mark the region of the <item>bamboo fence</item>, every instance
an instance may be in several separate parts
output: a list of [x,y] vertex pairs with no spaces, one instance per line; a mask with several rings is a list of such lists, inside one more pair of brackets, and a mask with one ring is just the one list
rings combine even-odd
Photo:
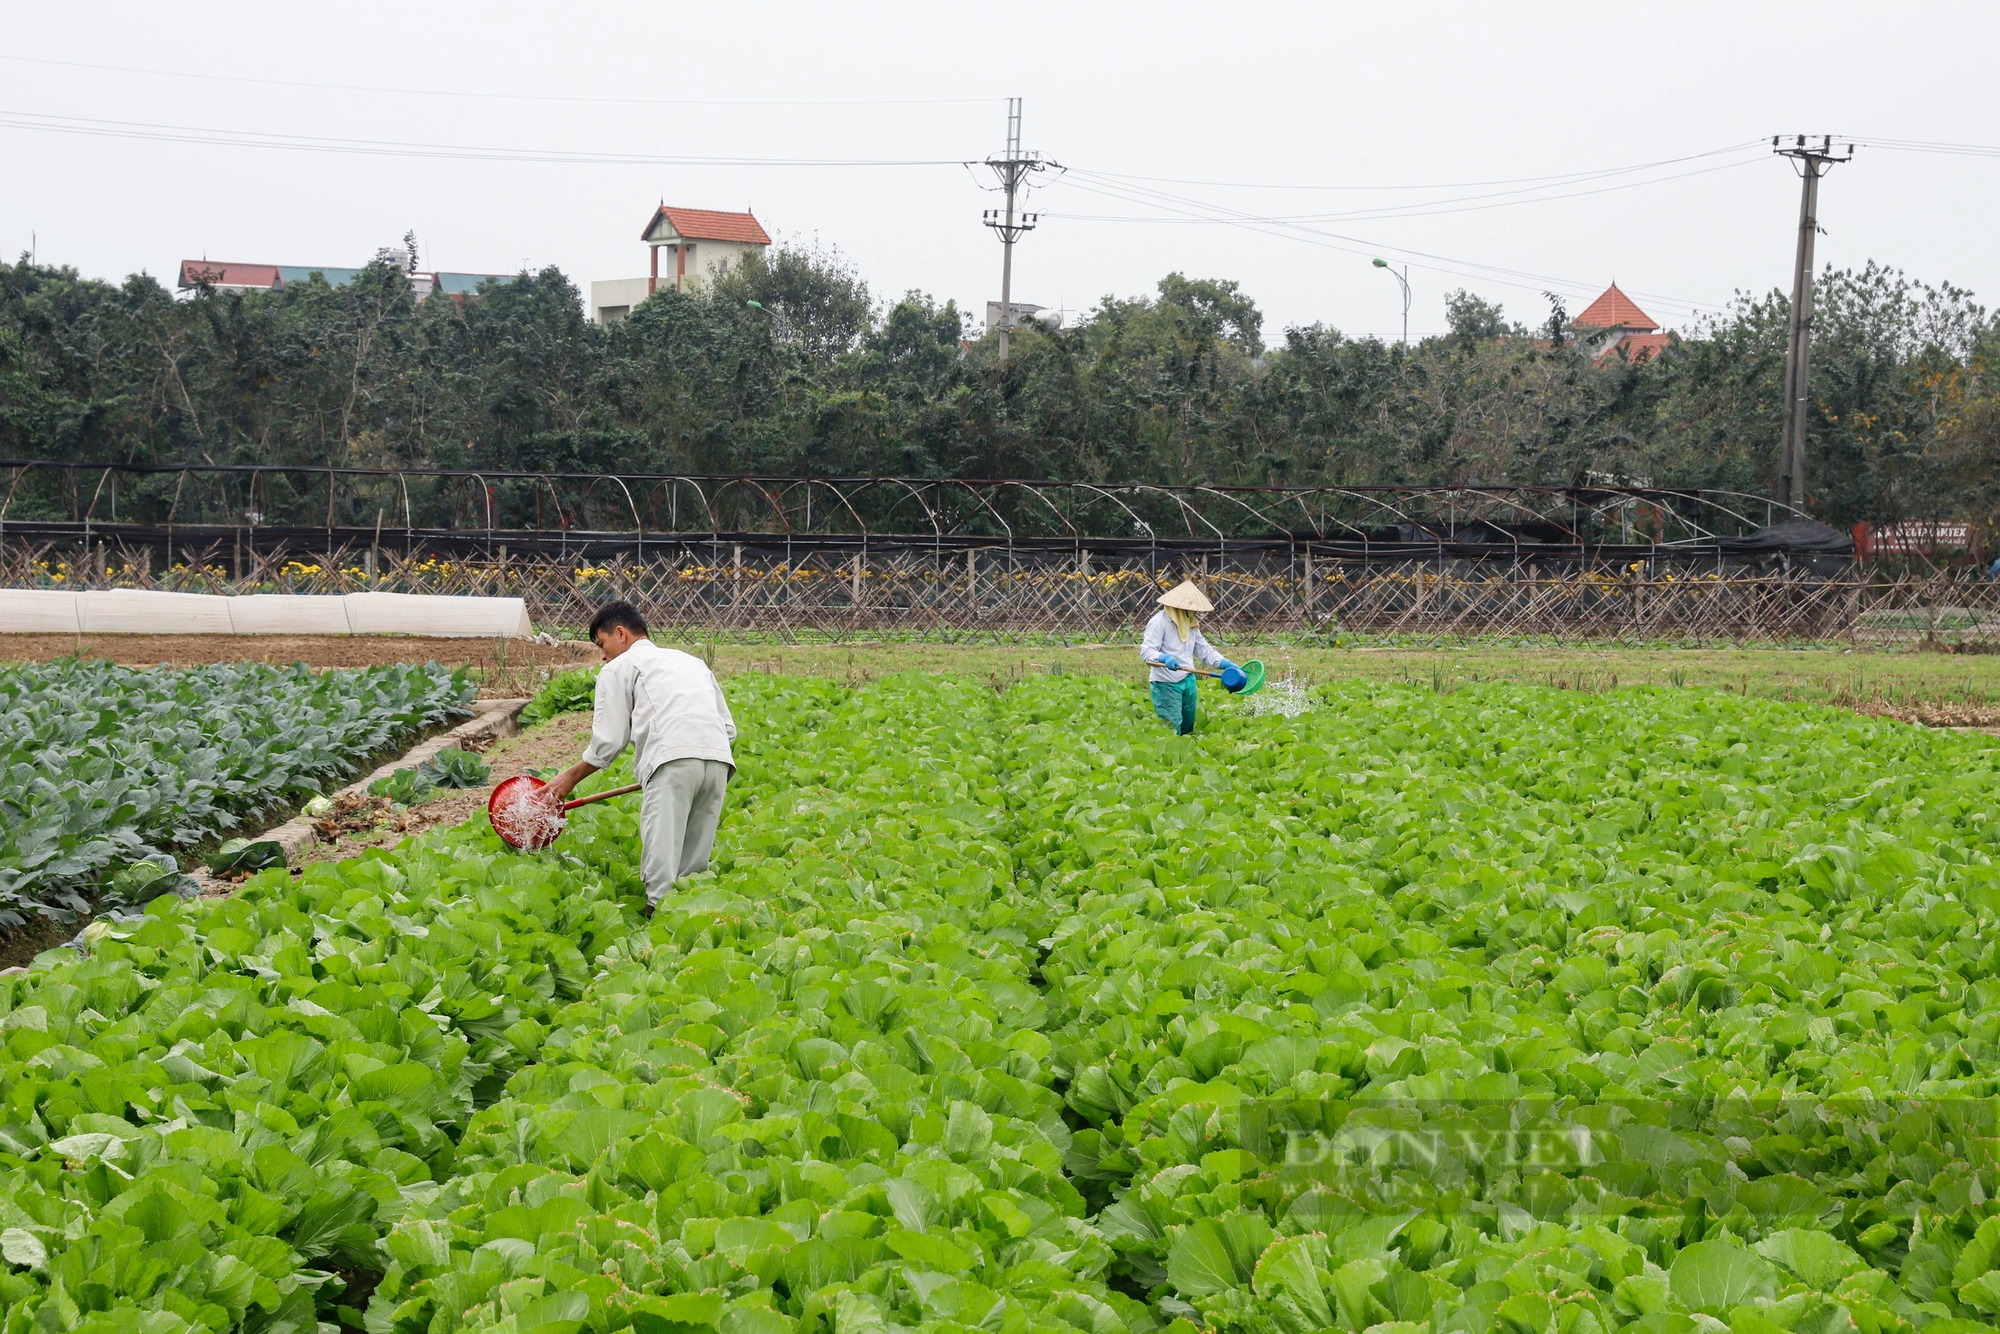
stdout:
[[1429,644],[1495,637],[1550,642],[1808,642],[2000,644],[2000,583],[1968,570],[1879,576],[1863,565],[1832,574],[1793,570],[1646,568],[1563,570],[1473,562],[1430,561],[1388,564],[1293,558],[1242,565],[1190,558],[1179,565],[1026,557],[1003,548],[784,558],[735,546],[693,548],[595,564],[547,559],[444,559],[346,551],[316,557],[182,552],[166,563],[153,550],[10,548],[0,552],[0,587],[65,589],[152,588],[194,592],[335,594],[370,590],[523,598],[538,629],[575,632],[608,599],[631,600],[655,628],[670,634],[836,640],[887,635],[918,638],[1130,635],[1150,615],[1160,591],[1189,576],[1200,581],[1218,607],[1212,619],[1231,634],[1357,634]]

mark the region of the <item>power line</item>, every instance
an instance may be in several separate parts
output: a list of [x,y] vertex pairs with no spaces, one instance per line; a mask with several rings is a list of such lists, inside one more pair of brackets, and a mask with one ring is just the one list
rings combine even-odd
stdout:
[[0,127],[134,140],[372,156],[503,162],[534,162],[582,165],[664,165],[724,167],[872,167],[961,166],[963,159],[812,159],[604,153],[570,150],[516,148],[330,137],[63,116],[0,109]]
[[[973,165],[962,159],[810,159],[604,153],[326,137],[51,115],[0,109],[0,127],[130,140],[380,157],[599,166],[798,167],[921,167]],[[1552,286],[1586,294],[1590,285],[1573,279],[1507,268],[1355,238],[1290,221],[1264,221],[1255,214],[1100,179],[1096,187],[1074,180],[1077,189],[1183,213],[1187,220],[1215,222],[1363,256],[1386,251],[1418,261],[1416,267],[1455,276],[1538,290]],[[1653,293],[1637,292],[1651,300],[1695,312],[1718,307]]]
[[[1185,205],[1222,211],[1205,213],[1186,213],[1189,219],[1239,227],[1281,239],[1293,240],[1367,258],[1386,251],[1418,261],[1414,267],[1476,281],[1492,281],[1529,290],[1565,289],[1578,295],[1589,295],[1594,285],[1572,278],[1504,267],[1400,246],[1375,242],[1296,223],[1266,223],[1249,213],[1188,199]],[[1718,304],[1634,290],[1657,305],[1680,308],[1690,314],[1720,309]],[[1113,194],[1073,180],[1075,188],[1166,208],[1180,207],[1153,200]]]
[[1405,185],[1315,184],[1200,180],[1102,172],[1096,174],[1121,180],[1227,188],[1291,191],[1380,191],[1384,192],[1471,188],[1544,182],[1563,182],[1598,176],[1607,176],[1668,166],[1759,146],[1763,140],[1751,140],[1718,149],[1640,164],[1537,176]]
[[489,92],[316,82],[80,62],[13,55],[0,55],[0,60],[26,64],[188,80],[233,83],[275,87],[442,98],[617,105],[700,106],[894,106],[987,104],[1001,99],[991,97],[923,99],[674,99]]
[[[1188,198],[1179,202],[1194,208],[1221,209],[1220,213],[1188,214],[1196,218],[1207,218],[1236,225],[1246,225],[1270,235],[1283,236],[1366,257],[1385,251],[1432,262],[1417,267],[1461,277],[1496,280],[1537,291],[1549,286],[1568,287],[1585,296],[1596,290],[1593,284],[1558,275],[1488,264],[1448,255],[1378,242],[1291,222],[1274,223],[1284,230],[1274,233],[1258,225],[1254,215]],[[1662,293],[1634,291],[1659,304],[1679,306],[1692,313],[1720,308],[1713,303],[1697,302]]]
[[[1733,153],[1746,146],[1739,144],[1652,162],[1560,174],[1423,186],[1283,186],[1244,182],[1196,181],[1079,169],[1069,183],[1087,193],[1162,210],[1172,216],[1060,215],[1073,221],[1226,225],[1362,256],[1386,251],[1418,261],[1416,268],[1522,288],[1564,288],[1587,295],[1592,283],[1365,240],[1308,224],[1332,222],[1397,220],[1548,202],[1631,189],[1734,168],[1746,162],[1726,162],[1685,172],[1577,190],[1569,187]],[[345,138],[56,115],[0,109],[0,128],[144,141],[370,156],[579,165],[727,167],[919,167],[975,165],[963,159],[887,159],[664,155]],[[1260,214],[1154,188],[1145,181],[1263,189],[1407,191],[1517,185],[1523,188],[1337,213],[1278,215]],[[707,102],[692,99],[574,98],[549,95],[468,93],[334,84],[310,84],[232,75],[201,75],[0,55],[17,62],[284,86],[421,95],[668,105],[913,105],[988,102],[988,98],[825,101]],[[1019,99],[1009,99],[1014,131],[1007,158],[988,160],[1009,193],[1009,217],[995,227],[1008,247],[1003,264],[1003,307],[1010,286],[1012,241],[1035,224],[1011,217],[1015,191],[1043,162],[1039,155],[1018,156]],[[1911,140],[1855,139],[1888,150],[2000,157],[2000,146]],[[1720,309],[1717,304],[1640,291],[1650,301],[1694,313]],[[1011,309],[1002,309],[1003,343]],[[1006,170],[1019,170],[1010,185]]]
[[2000,157],[2000,145],[1989,145],[1855,136],[1850,140],[1851,146],[1862,146],[1889,151],[1909,152],[1963,156]]
[[[1739,168],[1762,159],[1748,158],[1653,178],[1560,193],[1545,193],[1526,198],[1498,198],[1494,195],[1477,195],[1337,213],[1278,215],[1246,215],[1246,219],[1280,224],[1312,222],[1375,221],[1446,215],[1551,202],[1639,188]],[[1187,223],[1205,221],[1199,218],[1122,217],[1095,215],[1060,214],[1073,220]],[[1103,182],[1108,174],[1079,169],[1074,174]],[[1132,202],[1147,202],[1142,196],[1128,196]],[[1506,191],[1503,195],[1519,195],[1525,191]],[[1156,194],[1155,198],[1179,198]]]

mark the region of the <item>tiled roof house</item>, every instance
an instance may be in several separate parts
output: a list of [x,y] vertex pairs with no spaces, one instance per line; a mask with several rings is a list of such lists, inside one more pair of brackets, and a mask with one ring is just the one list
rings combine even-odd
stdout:
[[1578,331],[1578,341],[1601,362],[1623,353],[1626,359],[1636,362],[1656,356],[1672,344],[1675,335],[1665,332],[1614,283],[1571,322]]
[[594,281],[591,290],[591,317],[602,325],[622,319],[654,292],[669,288],[680,292],[700,287],[748,256],[762,252],[772,240],[753,213],[670,206],[661,203],[640,233],[650,252],[650,270],[647,278]]
[[[202,259],[181,261],[177,285],[182,292],[192,292],[203,287],[219,292],[281,291],[290,285],[308,282],[315,274],[336,288],[351,283],[364,271],[358,267],[250,264]],[[419,300],[440,292],[458,301],[475,294],[481,283],[489,279],[502,283],[511,282],[514,275],[446,272],[412,271],[409,275],[412,287]]]

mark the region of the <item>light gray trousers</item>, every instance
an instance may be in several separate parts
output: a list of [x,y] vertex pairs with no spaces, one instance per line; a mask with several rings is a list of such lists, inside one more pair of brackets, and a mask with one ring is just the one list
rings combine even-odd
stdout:
[[685,757],[662,764],[644,781],[640,814],[642,849],[641,877],[650,903],[657,905],[678,878],[707,869],[732,767],[719,761]]

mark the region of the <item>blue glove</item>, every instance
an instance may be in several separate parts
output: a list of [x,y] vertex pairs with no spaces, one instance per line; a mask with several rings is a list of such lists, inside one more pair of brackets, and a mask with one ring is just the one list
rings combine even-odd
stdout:
[[1169,654],[1163,654],[1159,659],[1159,665],[1169,670],[1178,670],[1180,665],[1177,658],[1173,655]]
[[1225,658],[1220,658],[1216,666],[1221,670],[1226,671],[1237,668],[1237,665]]
[[1226,661],[1222,664],[1221,683],[1225,689],[1231,693],[1239,693],[1247,683],[1247,675],[1236,665]]

